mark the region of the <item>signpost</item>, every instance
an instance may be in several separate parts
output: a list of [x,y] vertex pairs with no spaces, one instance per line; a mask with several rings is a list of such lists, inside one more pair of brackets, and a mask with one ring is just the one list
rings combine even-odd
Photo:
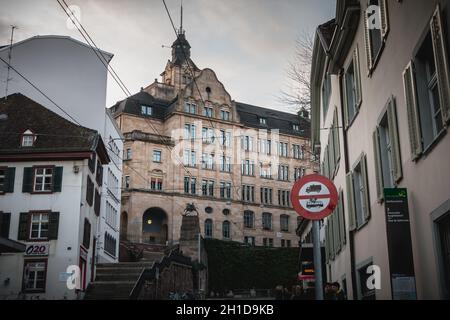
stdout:
[[316,300],[323,300],[323,291],[322,270],[321,257],[320,234],[320,228],[319,221],[332,214],[338,203],[338,193],[332,181],[325,177],[317,174],[313,174],[304,177],[295,183],[291,191],[291,202],[296,212],[305,219],[312,220],[313,224],[313,241],[315,282]]

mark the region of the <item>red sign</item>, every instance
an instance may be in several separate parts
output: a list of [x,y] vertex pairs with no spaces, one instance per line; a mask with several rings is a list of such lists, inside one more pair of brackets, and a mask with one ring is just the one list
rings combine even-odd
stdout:
[[320,220],[330,215],[336,207],[338,202],[338,193],[332,181],[325,177],[317,174],[313,174],[304,177],[295,183],[291,191],[291,202],[296,212],[301,216],[309,220]]

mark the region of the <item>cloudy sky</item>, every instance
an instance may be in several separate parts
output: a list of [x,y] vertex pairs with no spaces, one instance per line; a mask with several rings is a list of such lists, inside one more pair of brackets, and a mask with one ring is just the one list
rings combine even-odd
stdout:
[[[279,92],[288,86],[286,75],[287,64],[293,57],[296,39],[303,32],[314,32],[316,26],[333,17],[335,13],[335,0],[184,0],[184,26],[187,38],[192,47],[192,58],[199,68],[213,68],[234,100],[292,112],[292,108],[281,105],[278,101]],[[175,39],[175,35],[161,0],[66,0],[67,5],[77,5],[81,10],[81,22],[99,47],[115,55],[111,64],[132,93],[154,81],[163,70],[171,51],[163,46],[170,46]],[[56,0],[0,0],[0,45],[8,43],[10,35],[10,25],[15,25],[19,27],[15,35],[15,42],[32,36],[52,34],[67,35],[83,41],[77,30],[68,28],[67,17]],[[108,106],[125,97],[117,85],[109,78],[107,101]],[[166,0],[175,24],[179,25],[180,0]]]

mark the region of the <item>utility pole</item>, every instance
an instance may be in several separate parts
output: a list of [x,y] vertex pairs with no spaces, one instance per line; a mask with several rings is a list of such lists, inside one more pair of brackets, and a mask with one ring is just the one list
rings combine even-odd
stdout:
[[6,76],[5,98],[6,99],[7,99],[8,93],[8,88],[10,79],[10,75],[12,54],[12,49],[14,34],[14,30],[17,29],[17,26],[11,25],[11,32],[10,45],[8,55],[7,78]]

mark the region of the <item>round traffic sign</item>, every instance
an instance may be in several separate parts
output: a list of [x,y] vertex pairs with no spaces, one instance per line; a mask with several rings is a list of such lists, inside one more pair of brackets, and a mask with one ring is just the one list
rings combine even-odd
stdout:
[[336,207],[338,202],[338,194],[335,186],[332,181],[325,177],[317,174],[313,174],[304,177],[295,183],[291,191],[291,202],[296,212],[301,216],[309,220],[320,220],[326,217],[332,213]]

